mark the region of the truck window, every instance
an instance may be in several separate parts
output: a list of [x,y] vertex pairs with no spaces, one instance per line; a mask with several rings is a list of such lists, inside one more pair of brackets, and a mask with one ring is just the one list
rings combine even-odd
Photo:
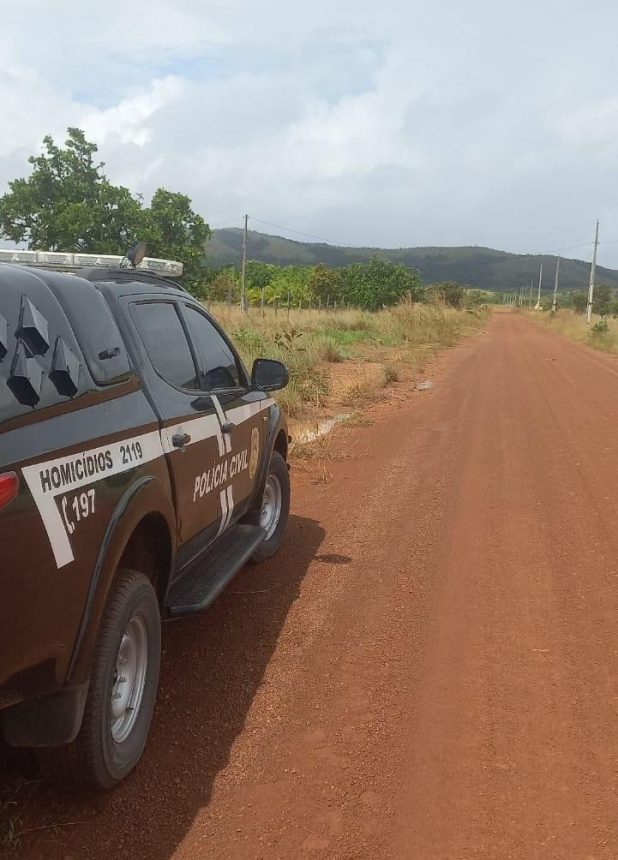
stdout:
[[47,281],[51,284],[77,335],[85,358],[94,379],[98,385],[110,385],[126,379],[131,374],[131,369],[123,341],[111,312],[104,298],[93,285],[73,276],[48,274]]
[[227,343],[207,317],[191,306],[185,305],[184,312],[190,336],[198,354],[200,387],[204,391],[214,391],[220,389],[238,388],[241,384],[241,377],[235,356]]
[[134,310],[139,331],[152,364],[160,376],[175,387],[195,390],[199,389],[195,365],[187,338],[175,305],[169,302],[136,303]]
[[62,308],[42,279],[27,269],[8,267],[0,273],[0,433],[3,423],[38,413],[43,413],[45,409],[74,401],[88,391],[88,382],[80,349]]

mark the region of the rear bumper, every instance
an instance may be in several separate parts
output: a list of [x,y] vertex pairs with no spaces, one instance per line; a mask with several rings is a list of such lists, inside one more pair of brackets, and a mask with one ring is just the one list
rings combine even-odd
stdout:
[[75,739],[81,726],[89,685],[86,683],[81,685],[62,689],[52,694],[20,703],[1,712],[0,718],[5,739],[8,744],[15,747],[37,747],[60,746],[70,743]]

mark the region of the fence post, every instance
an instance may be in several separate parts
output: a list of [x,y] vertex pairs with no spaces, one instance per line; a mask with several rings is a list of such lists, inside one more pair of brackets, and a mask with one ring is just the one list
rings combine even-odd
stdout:
[[302,312],[302,295],[299,299],[299,312],[303,313]]
[[321,297],[319,297],[318,300],[318,311],[322,312],[321,311],[321,306],[322,302],[321,301]]
[[330,301],[330,297],[331,296],[327,295],[326,307],[326,311],[330,310],[329,309]]
[[263,287],[261,291],[261,298],[260,303],[261,311],[261,315],[264,316],[264,311],[265,291],[265,287]]
[[336,313],[337,307],[337,302],[336,300],[334,302],[333,309]]
[[291,296],[290,291],[288,291],[287,302],[287,310],[288,318],[290,314],[291,302]]
[[275,298],[275,316],[278,312],[278,303],[279,299],[277,298]]

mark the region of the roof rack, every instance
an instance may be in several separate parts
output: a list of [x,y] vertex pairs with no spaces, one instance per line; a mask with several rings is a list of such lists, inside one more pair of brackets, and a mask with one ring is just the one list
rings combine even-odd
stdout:
[[60,271],[74,271],[86,268],[104,268],[121,269],[126,272],[137,271],[144,271],[153,273],[161,277],[180,277],[183,273],[183,266],[182,262],[152,258],[144,258],[134,270],[130,267],[122,269],[122,262],[127,258],[117,255],[89,254],[61,252],[0,249],[0,262],[33,266],[37,266]]

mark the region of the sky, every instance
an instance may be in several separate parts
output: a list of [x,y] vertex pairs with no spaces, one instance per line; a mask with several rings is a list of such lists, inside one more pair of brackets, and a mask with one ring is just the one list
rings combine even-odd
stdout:
[[67,126],[80,126],[98,146],[109,179],[149,198],[159,185],[190,195],[195,209],[214,227],[239,226],[246,211],[252,228],[300,239],[306,234],[338,244],[383,246],[480,245],[523,253],[543,253],[565,248],[564,255],[590,259],[595,219],[601,219],[599,264],[618,267],[618,4],[613,0],[523,0],[507,3],[496,0],[434,0],[430,4],[407,0],[261,0],[141,0],[94,3],[81,0],[0,0],[0,195],[10,179],[28,174],[27,157],[37,151],[46,132],[61,142]]

